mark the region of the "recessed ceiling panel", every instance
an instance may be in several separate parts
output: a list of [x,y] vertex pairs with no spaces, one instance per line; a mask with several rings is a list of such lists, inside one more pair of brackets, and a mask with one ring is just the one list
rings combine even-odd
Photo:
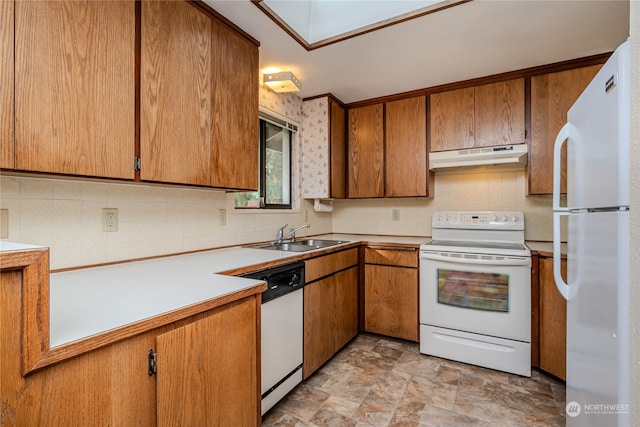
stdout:
[[280,25],[301,44],[306,48],[310,50],[381,28],[401,22],[458,4],[467,2],[472,0],[447,1],[421,0],[300,0],[253,0],[255,4]]

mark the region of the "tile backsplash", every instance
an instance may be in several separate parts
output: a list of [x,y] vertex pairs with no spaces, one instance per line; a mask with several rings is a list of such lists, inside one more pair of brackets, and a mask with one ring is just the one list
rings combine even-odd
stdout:
[[[519,210],[525,212],[526,236],[527,240],[537,240],[548,241],[552,240],[552,227],[551,196],[525,196],[527,175],[525,171],[508,171],[472,172],[436,174],[435,181],[435,195],[434,199],[416,198],[344,200],[334,200],[333,227],[334,232],[368,233],[398,235],[431,236],[431,212],[441,210]],[[393,221],[391,212],[396,208],[399,212],[399,221]]]
[[[0,175],[0,207],[9,211],[9,241],[49,246],[51,250],[51,268],[56,269],[133,259],[231,245],[270,240],[275,237],[275,230],[288,222],[291,226],[310,222],[312,229],[300,231],[305,235],[335,232],[340,233],[431,236],[431,213],[436,210],[521,210],[525,212],[526,239],[550,241],[552,237],[551,196],[525,197],[526,172],[507,172],[447,174],[436,175],[435,199],[415,198],[347,200],[335,200],[333,213],[314,213],[312,200],[300,199],[300,209],[291,213],[239,212],[234,210],[234,194],[216,190],[82,181]],[[118,208],[118,232],[102,232],[102,208]],[[220,225],[219,209],[226,209],[226,225]],[[398,222],[391,219],[394,208],[399,212]]]
[[[291,213],[237,212],[234,208],[234,194],[216,190],[153,186],[141,184],[125,184],[11,176],[3,175],[0,179],[0,208],[9,209],[9,241],[41,245],[51,247],[51,269],[95,264],[268,240],[275,239],[277,229],[287,222],[293,226],[309,222],[313,228],[301,230],[300,235],[331,232],[332,225],[330,215],[314,213],[312,202],[301,201],[300,210]],[[118,208],[118,232],[102,232],[102,208]],[[219,209],[226,209],[226,225],[219,225]],[[303,220],[306,212],[309,221]]]

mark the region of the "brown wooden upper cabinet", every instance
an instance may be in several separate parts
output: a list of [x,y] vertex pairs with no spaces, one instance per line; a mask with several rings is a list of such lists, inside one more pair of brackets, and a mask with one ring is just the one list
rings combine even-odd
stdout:
[[384,130],[383,119],[384,105],[383,103],[348,109],[348,198],[369,198],[384,197]]
[[213,18],[187,2],[165,1],[150,1],[142,3],[141,93],[140,175],[142,180],[253,190],[258,188],[258,47],[218,20]]
[[186,2],[164,1],[146,1],[142,3],[141,83],[140,146],[141,168],[140,175],[142,180],[201,185],[211,185],[212,159],[211,149],[213,132],[212,123],[213,112],[212,95],[213,74],[211,61],[212,41],[211,19],[201,11]]
[[475,116],[474,109],[474,88],[467,88],[432,94],[430,97],[430,122],[431,144],[430,149],[432,152],[466,148],[473,148],[475,144],[474,121]]
[[346,144],[346,110],[340,103],[329,97],[329,122],[330,178],[329,189],[331,198],[347,198],[346,179],[346,157],[347,153]]
[[[117,2],[103,1],[80,2],[69,0],[50,2],[15,2],[15,168],[21,170],[101,177],[134,179],[135,100],[135,4],[134,0]],[[10,3],[1,5],[3,20],[1,39],[5,37],[4,16]],[[6,68],[3,58],[2,69]]]
[[430,120],[431,152],[480,147],[485,147],[525,143],[525,111],[524,78],[510,80],[438,93],[430,95]]
[[[529,165],[529,184],[528,191],[529,195],[540,194],[551,194],[553,190],[553,147],[557,134],[567,120],[567,112],[601,67],[601,64],[531,77],[531,131]],[[561,192],[566,194],[566,146],[563,147],[561,180]]]
[[426,96],[420,96],[411,98],[388,102],[385,106],[385,147],[384,151],[385,173],[385,197],[394,197],[428,196],[430,188],[428,177],[427,157]]
[[213,37],[212,41],[213,91],[213,158],[212,162],[213,172],[211,185],[215,187],[248,190],[258,190],[258,141],[259,67],[258,46],[217,19],[212,21]]
[[0,62],[2,65],[0,68],[0,168],[15,168],[14,118],[14,80],[13,76],[14,64],[14,1],[2,1],[0,4]]
[[384,103],[348,109],[348,156],[349,162],[348,177],[348,198],[397,197],[431,196],[430,177],[427,168],[426,96],[420,96]]

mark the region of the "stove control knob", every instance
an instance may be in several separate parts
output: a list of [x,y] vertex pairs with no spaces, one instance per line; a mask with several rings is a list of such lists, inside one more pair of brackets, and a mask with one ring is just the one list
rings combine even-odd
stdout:
[[511,217],[511,221],[513,222],[517,222],[518,221],[518,217],[514,215]]
[[502,217],[502,222],[506,222],[507,221],[507,217],[508,216],[504,215]]

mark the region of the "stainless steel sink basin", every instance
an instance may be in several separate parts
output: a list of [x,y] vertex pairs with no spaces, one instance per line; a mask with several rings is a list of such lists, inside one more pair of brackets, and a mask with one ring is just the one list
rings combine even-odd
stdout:
[[314,248],[308,248],[303,246],[292,244],[287,242],[278,244],[274,242],[270,242],[272,243],[262,244],[250,246],[251,248],[275,250],[286,251],[301,252],[313,249]]
[[315,248],[319,248],[328,247],[349,242],[346,241],[334,240],[310,239],[303,240],[299,240],[290,244],[296,245],[309,246]]
[[297,252],[303,252],[316,249],[320,249],[337,245],[339,244],[348,243],[348,241],[334,240],[310,239],[305,239],[292,242],[288,242],[278,243],[274,242],[250,246],[251,248],[275,250]]

